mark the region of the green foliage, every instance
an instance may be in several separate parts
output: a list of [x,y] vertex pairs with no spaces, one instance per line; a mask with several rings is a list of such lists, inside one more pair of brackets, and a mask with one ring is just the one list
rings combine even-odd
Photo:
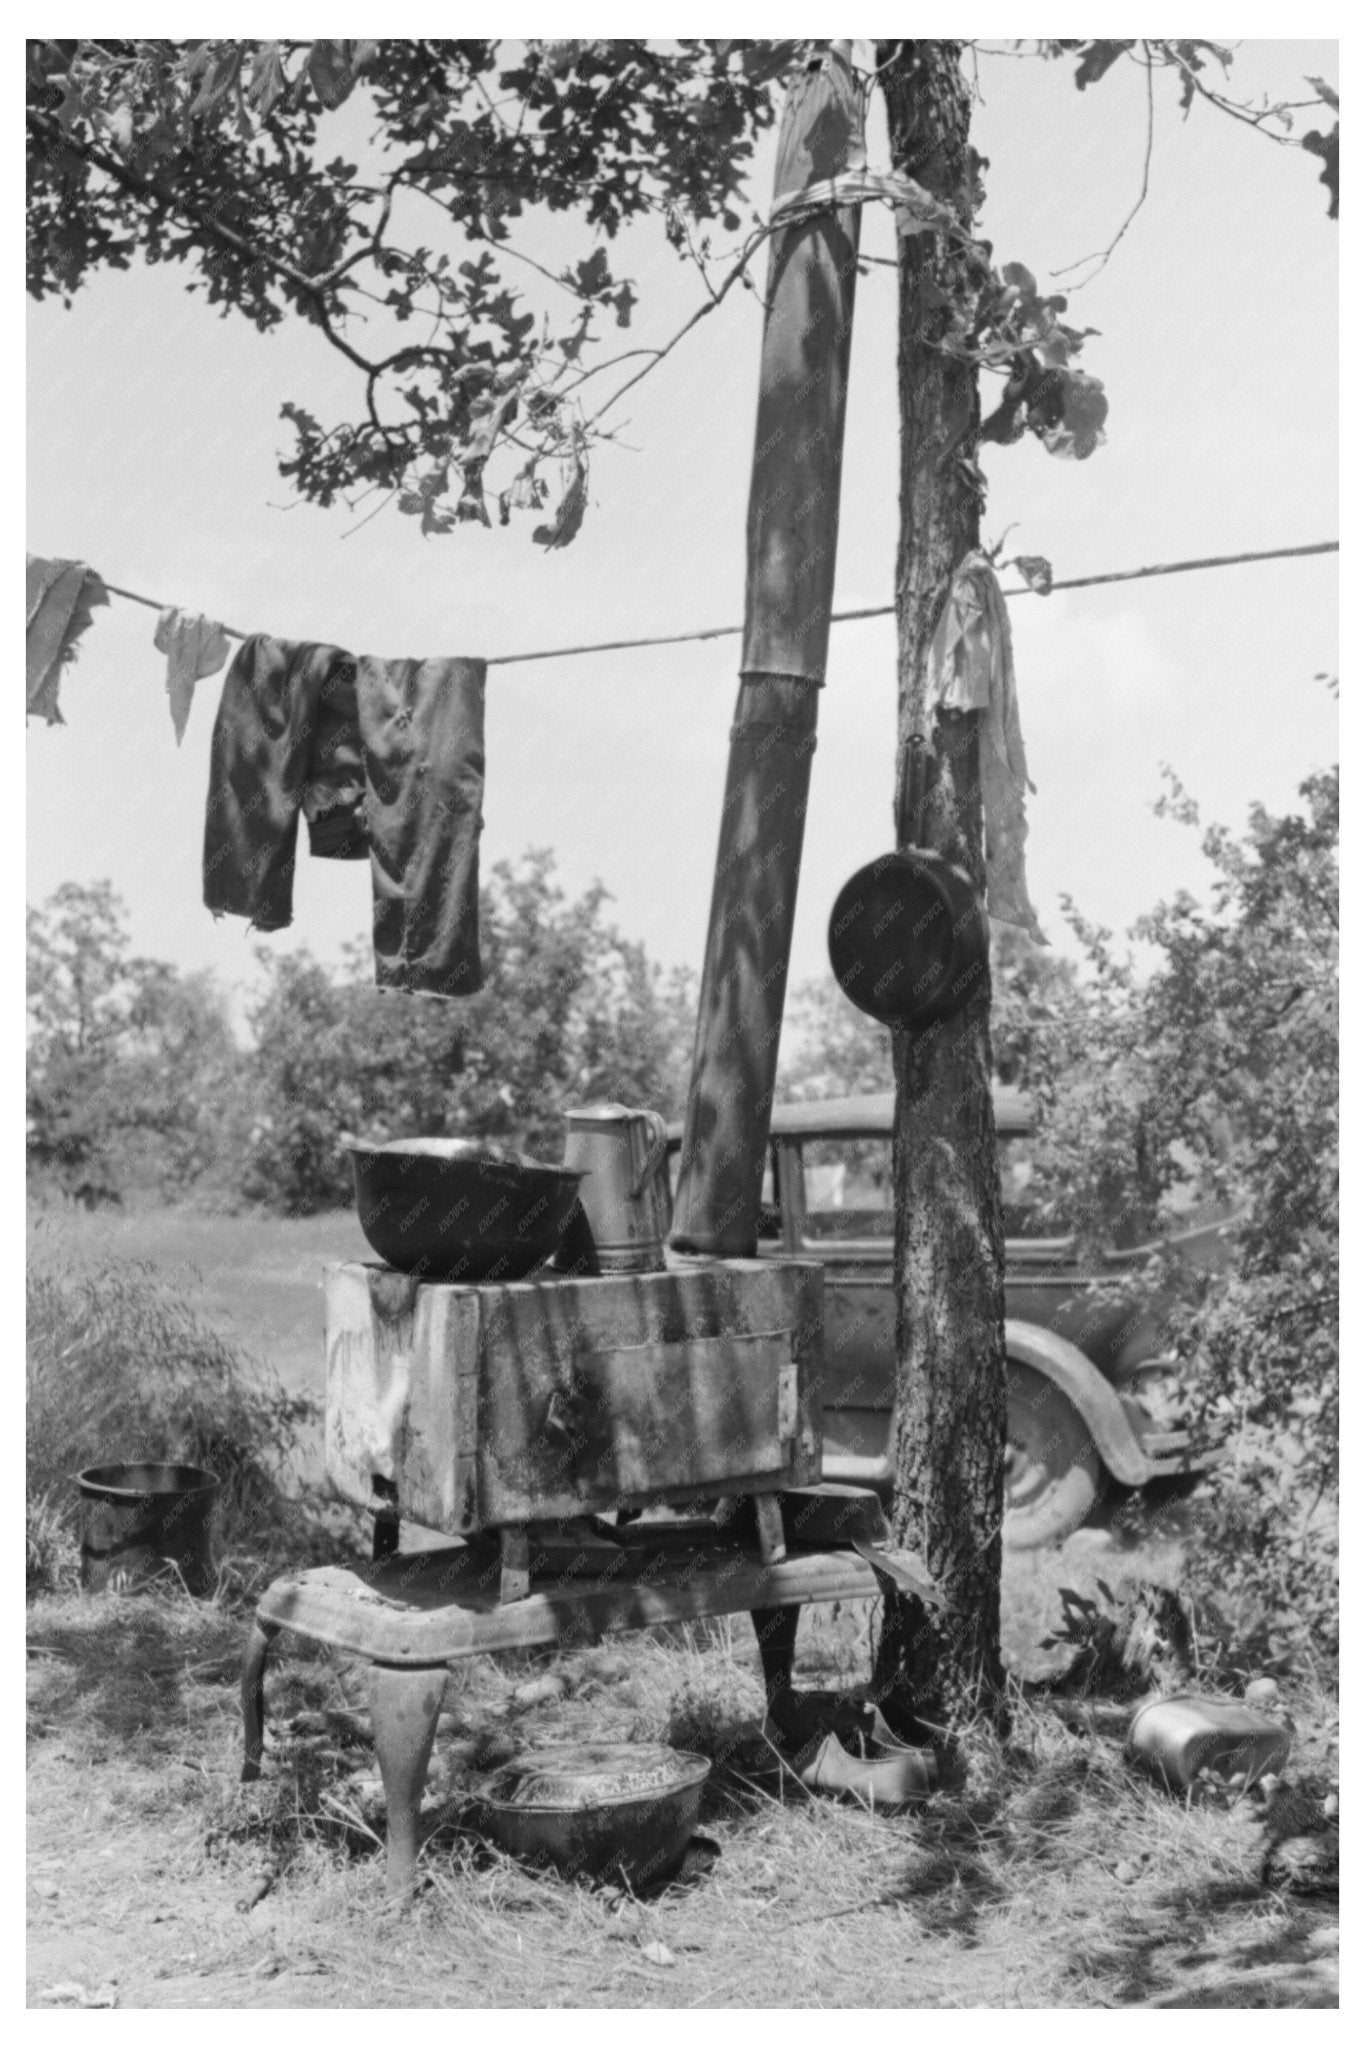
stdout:
[[1001,404],[981,426],[980,439],[1007,443],[1019,440],[1026,430],[1033,432],[1050,454],[1084,460],[1102,444],[1109,404],[1100,379],[1075,367],[1075,359],[1096,329],[1075,327],[1060,319],[1069,306],[1065,294],[1040,295],[1034,275],[1019,263],[1008,263],[998,272],[989,268],[974,298],[970,319],[959,320],[959,334],[941,345],[982,367],[1009,367]]
[[118,1200],[131,1178],[150,1178],[168,1192],[183,1190],[199,1178],[217,1157],[241,1060],[232,1038],[225,1000],[206,975],[181,976],[164,963],[131,954],[123,906],[108,883],[62,885],[44,905],[27,912],[28,1090],[28,1154],[30,1166],[44,1183],[87,1205]]
[[1029,1089],[1046,1073],[1049,1045],[1068,1006],[1074,999],[1078,975],[1072,962],[1035,943],[1018,926],[991,923],[991,1032],[994,1072],[1001,1082]]
[[[1175,1333],[1178,1350],[1200,1356],[1199,1418],[1208,1428],[1233,1435],[1230,1455],[1215,1475],[1204,1534],[1210,1556],[1241,1559],[1241,1576],[1263,1590],[1266,1613],[1299,1620],[1321,1642],[1335,1641],[1339,1403],[1338,890],[1339,773],[1335,768],[1302,784],[1303,812],[1277,817],[1256,806],[1244,841],[1213,827],[1202,842],[1219,875],[1210,912],[1182,897],[1141,922],[1137,936],[1160,947],[1168,964],[1153,991],[1154,1023],[1161,1032],[1160,1100],[1154,1100],[1153,1129],[1167,1147],[1178,1134],[1190,1151],[1201,1192],[1233,1195],[1244,1208],[1233,1274],[1190,1304]],[[1164,808],[1194,824],[1198,815],[1173,779]]]
[[[706,312],[746,270],[767,231],[740,198],[759,136],[773,122],[775,90],[811,47],[792,40],[31,40],[27,57],[28,283],[33,296],[70,298],[94,272],[143,261],[185,265],[189,288],[265,333],[291,317],[308,321],[360,377],[351,417],[327,424],[295,399],[281,406],[295,438],[281,471],[314,504],[386,491],[428,536],[512,512],[542,510],[558,475],[558,505],[532,537],[547,548],[569,544],[586,514],[589,451],[611,397],[593,380],[640,350],[596,356],[603,328],[628,329],[639,295],[608,254],[622,226],[652,215],[672,248],[701,271]],[[1074,363],[1088,332],[1064,323],[1065,297],[1043,295],[1021,264],[994,270],[984,245],[966,243],[968,281],[959,297],[920,301],[928,339],[964,362],[1005,372],[1005,394],[981,438],[1008,442],[1031,430],[1051,453],[1084,459],[1101,443],[1108,402],[1100,381]],[[1294,132],[1299,106],[1337,106],[1334,90],[1314,80],[1315,100],[1248,106],[1211,82],[1232,54],[1209,40],[1094,40],[1037,42],[1040,54],[1074,60],[1078,87],[1098,82],[1124,58],[1174,73],[1185,110],[1198,97],[1262,134],[1317,154],[1336,214],[1338,132]],[[534,208],[576,221],[584,250],[552,271],[516,238]],[[966,224],[978,209],[980,160],[969,153],[959,217]],[[551,294],[530,302],[507,277],[509,261],[536,272]],[[913,62],[913,45],[879,44],[880,67]],[[711,226],[745,239],[713,262]]]
[[[1065,1200],[1097,1247],[1106,1237],[1140,1241],[1204,1203],[1239,1216],[1227,1269],[1194,1273],[1171,1263],[1163,1276],[1175,1297],[1165,1333],[1171,1349],[1188,1364],[1193,1422],[1227,1447],[1208,1484],[1193,1588],[1225,1601],[1229,1584],[1283,1635],[1334,1643],[1336,1618],[1339,1369],[1336,1324],[1338,1301],[1338,772],[1335,768],[1302,784],[1303,811],[1276,817],[1257,805],[1243,839],[1215,826],[1201,842],[1216,875],[1208,906],[1183,893],[1138,922],[1133,936],[1155,951],[1157,964],[1144,978],[1073,910],[1070,921],[1086,946],[1090,971],[1064,1008],[1034,1088],[1043,1098],[1043,1136],[1035,1161],[1056,1204]],[[1172,777],[1160,812],[1193,827],[1196,807]]]
[[145,1265],[116,1262],[82,1275],[54,1268],[38,1255],[27,1273],[26,1477],[29,1575],[48,1587],[69,1577],[76,1527],[75,1474],[90,1465],[117,1462],[187,1462],[205,1466],[223,1481],[220,1535],[225,1547],[278,1534],[289,1517],[279,1486],[303,1426],[316,1418],[313,1403],[285,1392],[206,1324]]
[[[1322,164],[1319,180],[1327,189],[1329,197],[1329,218],[1339,218],[1339,119],[1333,122],[1330,131],[1310,130],[1301,139],[1301,148],[1320,159]],[[1335,113],[1339,113],[1339,99],[1336,91],[1319,78],[1310,78],[1307,82],[1314,87],[1321,103]]]
[[804,984],[788,1002],[777,1091],[784,1100],[816,1100],[889,1091],[893,1085],[891,1035],[848,1001],[832,978]]
[[253,1017],[259,1094],[245,1183],[249,1197],[300,1213],[350,1202],[352,1189],[342,1132],[381,1141],[410,1134],[487,1136],[553,1160],[563,1153],[563,1111],[575,1101],[616,1096],[673,1114],[682,1109],[695,1011],[693,977],[683,972],[666,975],[604,919],[605,891],[598,884],[571,902],[555,882],[553,856],[545,851],[530,853],[518,868],[500,862],[481,894],[480,925],[486,982],[478,994],[455,1005],[375,991],[366,949],[355,948],[344,971],[332,974],[301,953],[265,961],[271,982]]
[[[587,357],[602,321],[627,328],[636,297],[632,282],[612,269],[606,246],[631,220],[653,213],[676,248],[694,257],[691,225],[740,230],[738,188],[759,134],[772,120],[772,87],[797,54],[795,43],[581,40],[184,41],[36,40],[28,44],[29,291],[69,299],[93,271],[144,260],[187,265],[190,287],[264,331],[302,316],[361,374],[359,417],[326,426],[296,402],[284,405],[296,442],[282,467],[304,497],[323,505],[352,490],[386,489],[433,534],[470,519],[489,523],[483,472],[496,447],[515,454],[516,472],[499,493],[500,516],[544,500],[543,466],[570,457],[566,497],[584,503],[582,385],[605,366]],[[580,222],[585,253],[553,273],[524,256],[561,296],[562,310],[540,318],[505,275],[523,214],[536,206]],[[561,515],[537,537],[554,546],[569,537]]]

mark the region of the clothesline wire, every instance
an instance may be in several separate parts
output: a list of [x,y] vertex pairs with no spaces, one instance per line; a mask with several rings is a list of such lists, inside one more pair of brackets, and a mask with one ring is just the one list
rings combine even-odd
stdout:
[[[1008,597],[1093,587],[1237,565],[1340,552],[1338,540],[1296,546],[1198,558],[1053,581],[1046,592],[1028,583],[1006,589],[1002,594]],[[689,632],[631,638],[487,657],[488,668],[590,654],[705,641],[741,634],[742,625],[724,625]],[[832,623],[846,623],[894,615],[894,604],[832,613]],[[168,608],[146,595],[106,582],[104,586],[109,594],[160,611]],[[244,641],[249,635],[225,624],[222,630],[231,638]]]

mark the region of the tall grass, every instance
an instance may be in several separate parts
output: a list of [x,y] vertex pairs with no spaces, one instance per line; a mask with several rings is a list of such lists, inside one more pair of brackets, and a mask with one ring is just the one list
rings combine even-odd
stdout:
[[30,1590],[69,1583],[75,1566],[76,1473],[90,1465],[126,1462],[187,1462],[207,1467],[221,1479],[219,1539],[231,1547],[276,1534],[286,1509],[280,1486],[301,1428],[316,1416],[313,1402],[288,1393],[206,1323],[146,1265],[120,1262],[73,1274],[35,1262],[27,1280],[27,1559]]

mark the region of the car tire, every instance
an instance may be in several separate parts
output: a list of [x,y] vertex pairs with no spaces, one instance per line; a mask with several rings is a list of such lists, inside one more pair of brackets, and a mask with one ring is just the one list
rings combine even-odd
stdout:
[[1083,1522],[1098,1502],[1103,1488],[1103,1468],[1086,1422],[1061,1389],[1035,1368],[1010,1359],[1007,1363],[1007,1436],[1003,1541],[1006,1548],[1027,1550],[1062,1540]]

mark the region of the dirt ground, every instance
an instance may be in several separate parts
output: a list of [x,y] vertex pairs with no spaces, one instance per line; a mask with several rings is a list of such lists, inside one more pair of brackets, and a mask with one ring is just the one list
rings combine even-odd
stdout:
[[[261,1783],[241,1788],[236,1680],[246,1614],[168,1594],[121,1600],[71,1596],[32,1602],[29,1637],[29,2002],[130,2007],[917,2007],[1334,2006],[1337,1997],[1335,1901],[1285,1897],[1260,1883],[1264,1812],[1256,1795],[1180,1801],[1132,1774],[1115,1740],[1068,1730],[1052,1712],[1018,1697],[1011,1743],[980,1746],[963,1790],[892,1818],[810,1797],[780,1772],[762,1733],[757,1657],[741,1624],[627,1639],[607,1649],[474,1660],[452,1672],[428,1787],[433,1836],[423,1853],[421,1891],[406,1913],[386,1906],[382,1887],[382,1798],[366,1733],[363,1675],[345,1659],[303,1647],[277,1661],[268,1699],[272,1733]],[[587,1737],[735,1746],[709,1784],[700,1827],[721,1852],[705,1873],[646,1902],[527,1872],[459,1827],[472,1754]],[[803,1620],[797,1682],[827,1688],[867,1677],[868,1611],[861,1605]],[[1300,1759],[1334,1769],[1335,1743],[1321,1700],[1294,1700]],[[1085,1579],[1086,1558],[1056,1556],[1046,1578]],[[517,1694],[531,1677],[560,1681],[529,1708]]]
[[[747,1624],[726,1622],[569,1653],[474,1659],[452,1671],[428,1786],[431,1828],[411,1909],[387,1907],[382,1882],[383,1812],[360,1672],[344,1658],[295,1644],[273,1663],[263,1779],[241,1787],[237,1677],[254,1588],[244,1559],[220,1598],[39,1596],[28,1608],[28,1997],[33,2006],[152,2008],[744,2007],[1323,2007],[1337,2004],[1336,1899],[1287,1896],[1260,1882],[1267,1830],[1260,1796],[1214,1790],[1182,1802],[1134,1774],[1113,1737],[1073,1731],[1018,1683],[1049,1666],[1040,1642],[1059,1617],[1058,1588],[1178,1574],[1178,1545],[1085,1530],[1063,1549],[1008,1560],[1004,1639],[1016,1679],[1012,1737],[975,1745],[963,1787],[891,1818],[807,1796],[779,1766],[762,1730],[758,1659]],[[709,1781],[700,1827],[720,1853],[651,1901],[529,1873],[467,1832],[471,1758],[583,1737],[655,1739],[729,1755]],[[346,1216],[290,1225],[154,1214],[81,1224],[64,1242],[69,1257],[144,1256],[291,1386],[321,1394],[320,1262],[358,1249]],[[799,1685],[845,1688],[869,1677],[870,1604],[806,1612],[797,1656]],[[1284,1692],[1295,1730],[1294,1768],[1336,1777],[1335,1708],[1307,1678]],[[547,1676],[534,1704],[517,1689]]]

